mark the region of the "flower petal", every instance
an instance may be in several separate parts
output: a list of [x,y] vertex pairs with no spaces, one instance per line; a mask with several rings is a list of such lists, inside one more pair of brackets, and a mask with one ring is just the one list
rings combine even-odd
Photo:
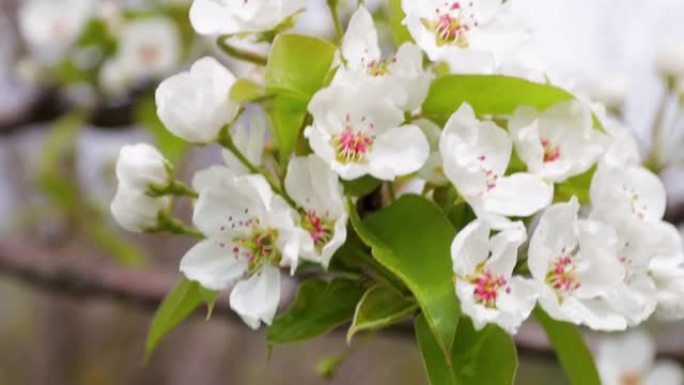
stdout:
[[181,261],[180,266],[180,270],[188,279],[199,282],[203,287],[214,290],[222,290],[229,287],[244,274],[247,269],[247,261],[232,251],[238,247],[228,240],[224,241],[213,239],[206,239],[198,243],[187,252]]
[[418,171],[425,163],[429,155],[429,145],[425,136],[418,126],[412,125],[407,125],[388,130],[376,138],[371,151],[368,155],[368,159],[370,170],[370,174],[379,179],[384,180],[392,180],[396,177]]
[[249,327],[255,330],[259,328],[262,322],[268,325],[270,325],[276,313],[280,299],[280,273],[277,267],[265,265],[262,269],[253,275],[249,279],[238,282],[233,289],[230,295],[230,306],[243,320]]

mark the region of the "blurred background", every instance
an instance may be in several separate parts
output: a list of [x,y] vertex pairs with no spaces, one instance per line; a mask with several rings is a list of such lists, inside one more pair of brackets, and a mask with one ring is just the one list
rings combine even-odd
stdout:
[[[227,301],[219,299],[217,316],[206,322],[201,314],[176,329],[159,347],[149,364],[143,366],[144,340],[155,308],[179,277],[178,261],[191,244],[177,237],[133,235],[121,231],[110,218],[108,206],[116,187],[114,163],[122,145],[143,141],[155,143],[178,167],[180,175],[221,160],[219,148],[191,149],[167,133],[156,118],[153,94],[157,83],[207,53],[215,54],[240,76],[258,78],[261,69],[225,58],[213,48],[213,41],[195,36],[186,16],[191,0],[0,0],[0,384],[102,385],[117,384],[426,384],[420,354],[410,333],[377,334],[344,362],[329,383],[316,372],[321,361],[346,351],[343,333],[334,333],[324,338],[268,351],[264,332],[252,332],[226,315]],[[655,62],[663,45],[684,41],[684,2],[678,0],[510,0],[514,14],[526,24],[531,36],[530,47],[552,81],[605,106],[614,121],[632,128],[637,136],[645,159],[655,159],[653,164],[666,183],[670,198],[669,219],[678,225],[684,218],[684,156],[681,151],[684,126],[680,95],[671,90]],[[521,359],[518,384],[564,384],[564,378],[536,325],[527,325],[518,337]],[[296,31],[330,37],[333,31],[325,0],[312,0],[295,27]],[[678,325],[646,325],[658,341],[660,356],[684,361],[684,338]],[[386,23],[385,1],[365,1],[379,24]],[[350,15],[357,1],[350,0],[342,3],[342,15]],[[594,346],[602,339],[591,337]]]

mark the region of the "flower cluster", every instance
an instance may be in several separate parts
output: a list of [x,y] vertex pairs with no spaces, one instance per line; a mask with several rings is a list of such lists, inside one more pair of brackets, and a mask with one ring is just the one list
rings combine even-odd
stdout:
[[[348,222],[359,200],[345,189],[351,184],[371,180],[377,188],[361,195],[375,194],[382,207],[395,200],[395,187],[415,183],[417,194],[438,203],[440,195],[465,208],[450,250],[455,281],[454,290],[463,313],[470,317],[477,330],[494,323],[513,335],[538,304],[551,318],[611,332],[640,324],[655,313],[667,319],[684,319],[684,255],[681,238],[672,225],[663,221],[666,199],[662,181],[642,165],[633,139],[592,104],[569,96],[550,102],[522,101],[509,108],[484,109],[481,97],[440,103],[452,107],[444,121],[422,109],[434,81],[446,71],[483,74],[510,73],[519,63],[523,32],[507,15],[507,5],[500,0],[447,1],[441,0],[402,0],[403,26],[411,38],[389,54],[383,54],[371,13],[362,5],[352,14],[324,84],[303,104],[297,94],[271,95],[267,84],[263,103],[272,135],[267,134],[259,109],[243,120],[244,107],[230,96],[239,79],[217,59],[201,57],[186,71],[164,80],[156,91],[157,115],[173,135],[196,145],[218,144],[223,147],[225,163],[196,172],[190,189],[174,181],[163,157],[147,145],[123,149],[117,169],[121,187],[111,208],[117,221],[132,231],[185,230],[174,218],[159,221],[159,212],[169,213],[172,195],[195,197],[192,221],[201,240],[184,255],[179,267],[184,276],[214,291],[232,288],[229,305],[252,329],[273,322],[280,301],[280,267],[294,275],[304,260],[327,271],[341,247],[348,242]],[[286,27],[302,9],[300,2],[273,0],[229,1],[195,0],[189,17],[197,33],[225,37],[268,34]],[[295,121],[295,154],[273,151],[269,138],[284,135],[278,128],[287,119]],[[297,102],[282,108],[278,103],[292,99]],[[272,112],[285,107],[285,117]]]

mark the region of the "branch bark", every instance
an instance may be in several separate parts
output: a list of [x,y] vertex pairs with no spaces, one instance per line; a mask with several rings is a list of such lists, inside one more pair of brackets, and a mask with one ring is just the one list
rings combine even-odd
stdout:
[[[27,240],[16,240],[0,239],[0,275],[21,280],[29,286],[55,293],[69,296],[82,300],[95,299],[112,300],[138,307],[146,311],[154,311],[180,277],[178,273],[156,269],[130,270],[97,260],[87,255],[67,255]],[[542,330],[536,323],[527,322],[515,338],[520,355],[553,360],[554,354]],[[668,330],[659,336],[658,343],[660,347],[660,356],[684,363],[684,354],[681,327],[677,330]],[[382,330],[383,333],[403,338],[413,338],[413,327],[409,322]],[[218,305],[213,315],[231,322],[242,322],[227,307]],[[205,316],[202,312],[197,312],[197,316]],[[590,344],[596,341],[591,339]]]

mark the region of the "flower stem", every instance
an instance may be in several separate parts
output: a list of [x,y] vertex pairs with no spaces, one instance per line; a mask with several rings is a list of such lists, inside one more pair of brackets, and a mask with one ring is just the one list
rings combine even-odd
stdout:
[[225,53],[230,56],[236,59],[252,63],[257,65],[264,66],[268,63],[268,58],[262,55],[230,45],[226,40],[231,36],[228,35],[222,35],[217,38],[217,44],[220,49]]
[[338,11],[338,6],[339,0],[327,0],[327,4],[330,11],[331,16],[335,29],[337,40],[341,41],[343,37],[343,31],[341,23],[339,18]]
[[237,147],[233,141],[229,131],[229,126],[226,126],[221,132],[218,139],[218,143],[233,154],[249,171],[250,173],[263,175],[273,191],[279,195],[293,208],[298,209],[297,205],[287,193],[284,189],[280,187],[281,183],[273,175],[263,168],[257,166],[250,161]]
[[167,195],[181,196],[185,196],[190,197],[195,199],[199,197],[198,193],[188,186],[181,182],[173,180],[169,184],[165,185],[149,185],[149,194],[155,197],[159,197]]
[[172,234],[181,235],[185,235],[201,239],[205,238],[204,234],[200,232],[200,231],[185,224],[176,218],[167,210],[161,210],[158,215],[158,227],[148,230],[148,232],[155,233],[167,232]]
[[651,150],[650,155],[646,161],[646,166],[656,173],[660,172],[664,166],[664,154],[663,131],[666,118],[668,103],[670,99],[672,87],[669,81],[668,85],[660,102],[653,124],[651,131]]

